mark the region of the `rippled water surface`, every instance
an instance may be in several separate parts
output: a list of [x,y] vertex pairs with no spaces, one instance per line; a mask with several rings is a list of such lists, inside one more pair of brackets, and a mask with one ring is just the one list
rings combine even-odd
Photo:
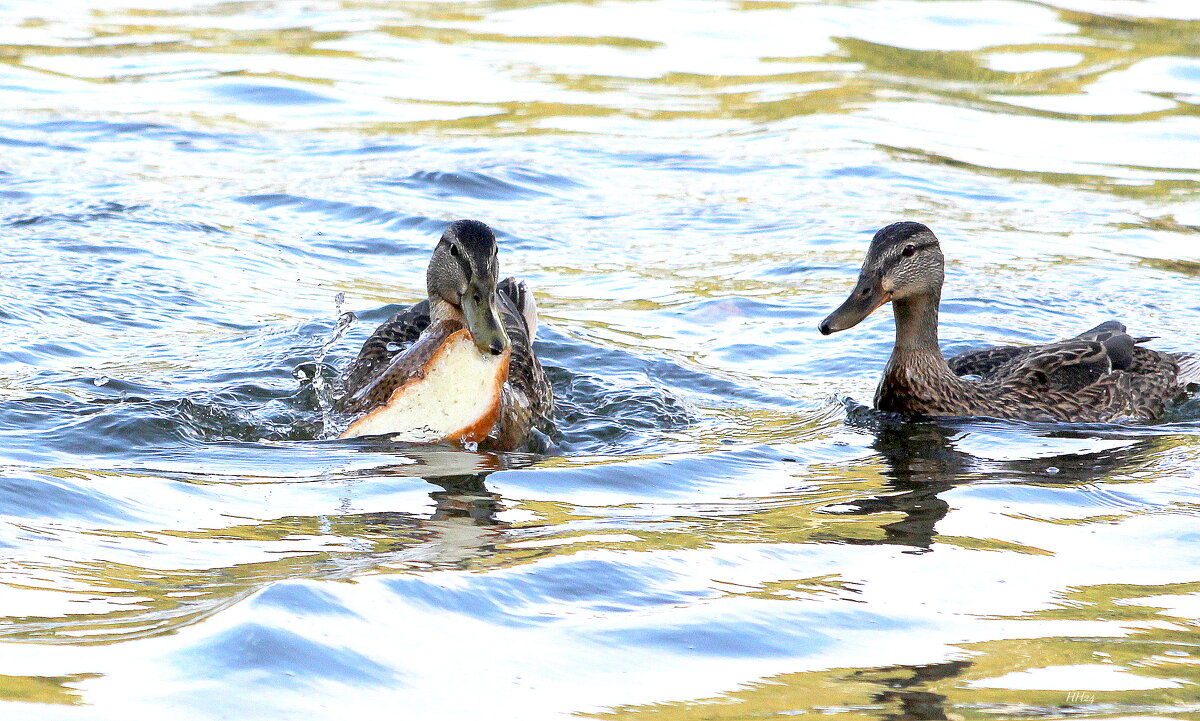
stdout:
[[[8,2],[0,12],[0,706],[4,719],[345,719],[359,713],[404,719],[689,719],[1200,718],[1200,400],[1183,403],[1162,425],[1070,427],[975,421],[905,424],[881,421],[863,410],[891,347],[888,314],[826,339],[814,327],[848,292],[872,231],[902,217],[933,226],[949,258],[941,340],[946,351],[1061,338],[1115,317],[1165,350],[1200,349],[1200,10],[1192,0],[866,0],[350,2]],[[503,270],[535,285],[543,319],[537,346],[558,393],[557,431],[546,453],[484,454],[327,440],[316,390],[303,379],[345,310],[358,319],[324,356],[325,375],[345,365],[373,326],[423,293],[424,264],[445,222],[473,216],[498,229]]]

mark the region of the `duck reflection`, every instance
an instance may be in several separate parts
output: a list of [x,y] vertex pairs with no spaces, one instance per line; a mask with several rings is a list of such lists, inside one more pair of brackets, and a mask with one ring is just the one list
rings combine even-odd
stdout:
[[494,472],[530,465],[534,459],[518,454],[467,453],[459,450],[426,447],[391,451],[400,462],[359,471],[347,486],[342,508],[352,508],[354,489],[360,481],[384,477],[419,478],[434,487],[428,494],[435,507],[428,515],[411,511],[350,513],[340,517],[362,530],[354,531],[372,549],[352,565],[387,566],[462,567],[494,553],[506,524],[497,518],[504,507],[500,495],[489,489],[485,480]]
[[434,503],[433,512],[427,515],[410,512],[371,512],[344,516],[351,534],[362,543],[363,554],[341,560],[342,573],[356,574],[366,570],[380,568],[463,568],[495,553],[506,525],[496,517],[503,508],[500,496],[487,488],[485,481],[489,472],[425,479],[438,488],[429,494]]
[[485,481],[489,474],[482,473],[462,476],[452,476],[436,479],[429,479],[429,482],[441,487],[441,491],[434,491],[430,494],[436,507],[430,521],[448,521],[452,519],[464,519],[477,526],[501,526],[501,522],[495,516],[502,507],[500,495],[488,490]]
[[898,713],[886,713],[879,717],[885,721],[943,721],[950,718],[946,708],[947,696],[924,689],[927,685],[959,676],[966,669],[972,665],[970,661],[951,661],[941,663],[913,666],[896,666],[855,672],[850,679],[881,685],[887,689],[872,695],[872,702],[879,704],[899,704]]
[[[852,414],[850,423],[875,434],[871,446],[885,463],[881,471],[889,491],[826,508],[825,512],[843,515],[903,514],[903,519],[882,525],[883,539],[847,539],[852,544],[893,544],[911,547],[916,552],[928,551],[933,546],[937,523],[949,513],[950,505],[939,496],[947,490],[968,483],[1003,481],[1030,484],[1076,485],[1105,479],[1140,463],[1169,439],[1163,436],[1134,437],[1113,435],[1110,431],[1073,428],[1044,431],[948,421],[913,422],[889,419],[864,421]],[[1032,431],[1036,443],[1025,458],[992,459],[963,450],[963,445],[976,448],[994,446],[996,450],[1011,454],[1022,445],[1012,441],[1015,434],[1023,434],[1027,445]],[[1043,456],[1045,446],[1059,443],[1077,447],[1070,452]],[[979,445],[989,431],[1000,434],[1004,439]]]

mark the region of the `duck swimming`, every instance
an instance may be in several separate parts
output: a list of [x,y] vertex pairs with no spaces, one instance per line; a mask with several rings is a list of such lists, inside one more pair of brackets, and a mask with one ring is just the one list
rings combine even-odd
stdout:
[[459,219],[446,228],[430,259],[426,277],[428,299],[400,311],[374,331],[345,372],[338,410],[360,416],[341,437],[392,434],[403,440],[469,442],[491,450],[512,450],[525,445],[533,429],[547,425],[554,405],[550,384],[532,347],[537,321],[536,305],[525,283],[510,277],[498,283],[497,243],[493,231],[483,222]]
[[872,240],[854,290],[846,301],[818,325],[824,335],[853,327],[885,303],[892,302],[896,326],[896,342],[874,398],[877,410],[917,416],[985,416],[1016,420],[1071,422],[1108,422],[1157,419],[1189,383],[1200,382],[1200,355],[1158,352],[1137,345],[1151,339],[1133,337],[1116,321],[1108,322],[1070,339],[1036,346],[1003,346],[964,353],[946,360],[938,344],[938,313],[944,277],[944,260],[938,239],[927,226],[914,222],[898,222],[879,230]]

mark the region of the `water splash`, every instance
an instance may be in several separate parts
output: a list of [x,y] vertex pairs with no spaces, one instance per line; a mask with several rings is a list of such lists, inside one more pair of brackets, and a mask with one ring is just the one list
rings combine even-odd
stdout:
[[345,292],[338,292],[334,298],[335,310],[338,320],[329,337],[316,352],[314,359],[314,374],[312,380],[315,397],[321,417],[322,425],[321,438],[332,437],[333,415],[333,392],[327,383],[324,359],[329,350],[339,341],[349,327],[358,319],[352,311],[343,311]]

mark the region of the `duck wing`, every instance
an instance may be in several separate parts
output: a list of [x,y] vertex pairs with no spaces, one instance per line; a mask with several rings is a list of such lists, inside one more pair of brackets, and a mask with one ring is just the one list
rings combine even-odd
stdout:
[[1076,339],[1036,347],[1035,351],[1013,361],[1002,373],[1009,383],[1024,384],[1051,392],[1077,393],[1111,375],[1114,370],[1129,370],[1133,364],[1134,339],[1123,333],[1114,333],[1097,340]]
[[1132,356],[1122,350],[1127,344],[1122,338],[1130,338],[1134,344],[1152,340],[1148,337],[1132,338],[1126,332],[1126,326],[1114,320],[1105,322],[1070,339],[1042,345],[1028,346],[1006,345],[961,353],[946,360],[950,368],[957,376],[975,375],[985,379],[1004,376],[1018,366],[1019,362],[1048,352],[1053,353],[1055,349],[1076,341],[1087,342],[1099,342],[1117,354],[1114,368],[1127,369]]
[[1016,359],[995,372],[998,385],[1014,397],[1025,397],[1030,405],[1053,410],[1060,420],[1108,421],[1126,418],[1154,419],[1160,416],[1168,403],[1183,389],[1179,363],[1174,356],[1138,346],[1145,339],[1133,337],[1115,328],[1103,328],[1085,337],[1037,347],[1034,352]]
[[947,362],[952,372],[958,376],[973,376],[988,377],[995,373],[997,369],[1010,362],[1028,351],[1028,347],[1016,346],[999,346],[973,351],[968,351],[949,358]]
[[463,327],[461,323],[451,320],[445,320],[423,333],[402,351],[393,352],[389,362],[361,385],[348,392],[342,403],[346,410],[363,410],[386,404],[394,391],[411,380],[425,377],[426,368],[431,360],[450,336]]
[[499,282],[497,292],[502,319],[511,342],[511,352],[509,376],[511,386],[527,396],[537,416],[548,416],[550,403],[549,386],[540,363],[534,352],[533,339],[536,331],[537,313],[533,297],[525,282],[511,277]]
[[430,324],[429,303],[425,300],[403,309],[379,326],[365,342],[354,360],[343,375],[343,388],[348,399],[379,376],[397,356],[418,340]]

